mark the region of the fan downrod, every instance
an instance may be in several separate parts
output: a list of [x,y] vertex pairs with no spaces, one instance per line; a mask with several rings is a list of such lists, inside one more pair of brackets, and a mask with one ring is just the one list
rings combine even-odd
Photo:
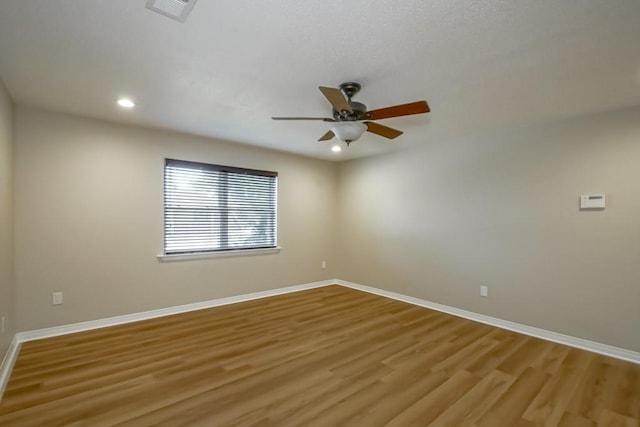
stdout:
[[352,97],[360,91],[361,85],[355,82],[347,82],[340,85],[339,88],[345,96],[353,112],[351,113],[333,110],[333,118],[337,121],[356,121],[365,119],[365,114],[368,108],[364,104],[352,100]]

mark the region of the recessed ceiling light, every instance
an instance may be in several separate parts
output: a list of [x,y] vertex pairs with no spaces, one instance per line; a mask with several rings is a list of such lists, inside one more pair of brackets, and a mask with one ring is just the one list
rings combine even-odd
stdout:
[[337,153],[338,152],[342,151],[342,148],[340,146],[336,145],[333,145],[331,149],[332,151]]
[[117,100],[118,105],[119,105],[124,108],[133,108],[135,105],[135,103],[131,100],[127,98],[121,98]]

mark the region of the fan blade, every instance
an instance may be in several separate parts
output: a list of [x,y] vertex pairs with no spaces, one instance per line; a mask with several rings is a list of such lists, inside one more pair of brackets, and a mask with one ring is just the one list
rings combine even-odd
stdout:
[[420,101],[411,103],[399,105],[369,111],[364,115],[368,119],[375,120],[396,117],[430,112],[430,109],[426,101]]
[[344,95],[340,89],[320,86],[319,89],[325,96],[331,104],[336,111],[340,112],[346,111],[349,113],[353,113],[352,109]]
[[328,132],[321,137],[318,141],[327,141],[332,139],[336,136],[335,135],[330,129]]
[[363,122],[367,127],[367,131],[387,138],[389,139],[393,139],[403,134],[403,132],[383,125],[373,122]]
[[308,117],[272,117],[273,120],[319,120],[327,122],[335,122],[336,120],[332,118],[328,118]]

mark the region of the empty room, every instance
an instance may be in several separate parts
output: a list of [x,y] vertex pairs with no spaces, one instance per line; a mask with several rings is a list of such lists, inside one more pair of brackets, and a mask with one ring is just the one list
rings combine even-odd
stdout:
[[224,0],[19,0],[0,4],[0,426],[612,426],[640,426],[640,4],[639,0],[530,1],[312,1],[248,2]]

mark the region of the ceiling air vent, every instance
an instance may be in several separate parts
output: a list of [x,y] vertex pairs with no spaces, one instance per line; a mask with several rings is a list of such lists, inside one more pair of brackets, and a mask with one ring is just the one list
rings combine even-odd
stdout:
[[145,7],[180,22],[184,22],[197,0],[148,0]]

